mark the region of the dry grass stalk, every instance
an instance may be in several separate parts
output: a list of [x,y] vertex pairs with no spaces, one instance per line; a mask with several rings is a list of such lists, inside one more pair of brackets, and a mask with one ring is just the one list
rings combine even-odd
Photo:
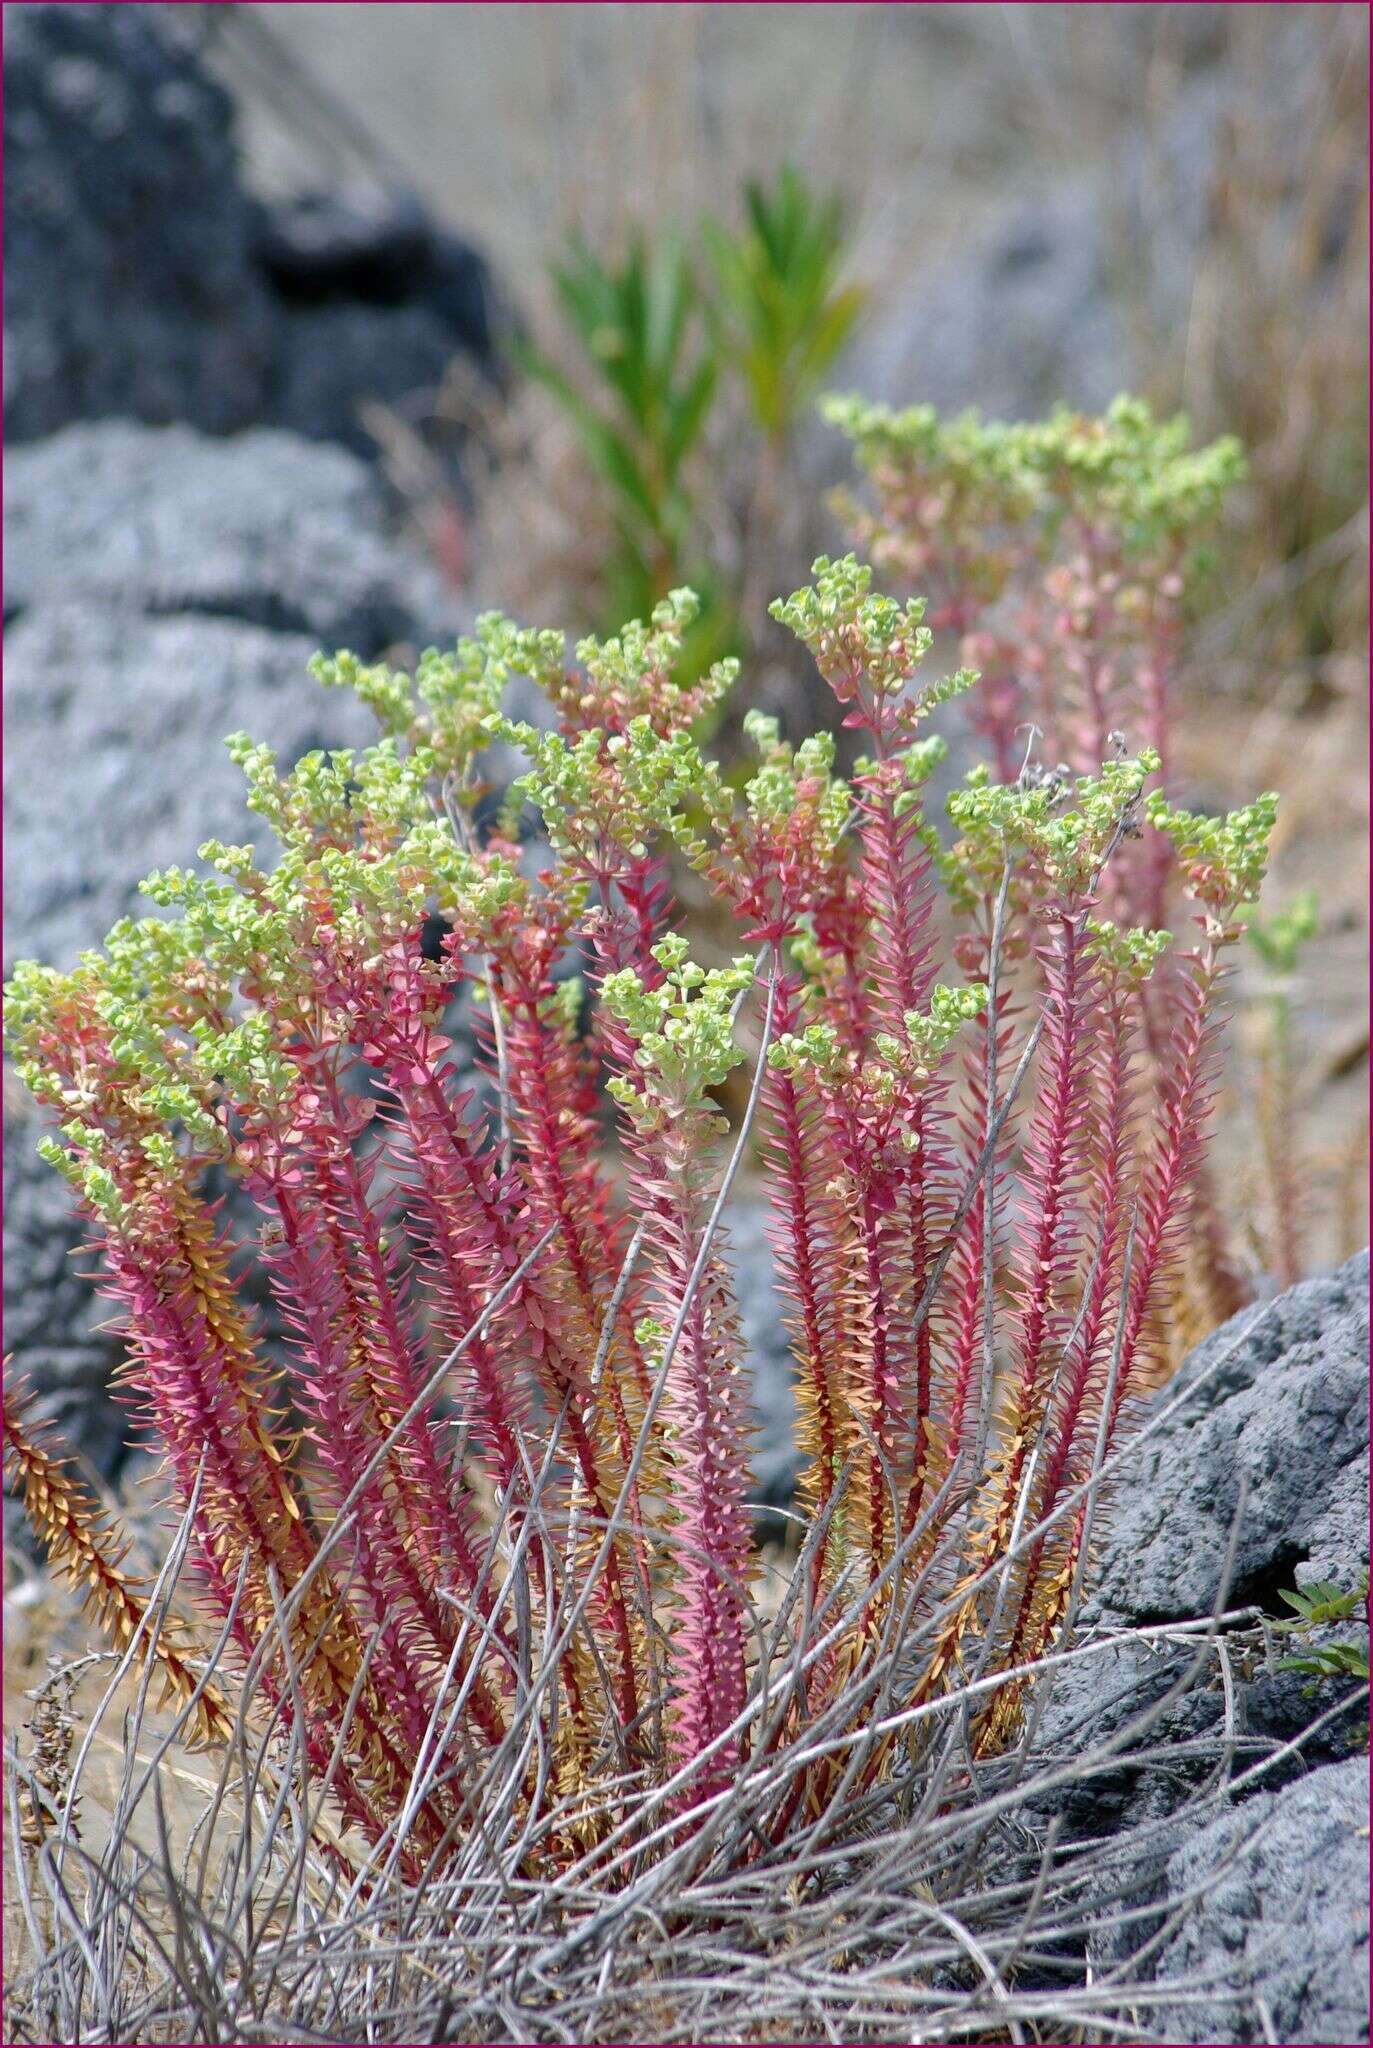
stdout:
[[30,1524],[43,1540],[49,1559],[83,1597],[90,1618],[121,1652],[134,1647],[156,1666],[163,1680],[162,1705],[174,1698],[192,1712],[191,1740],[202,1744],[228,1739],[233,1719],[217,1687],[207,1684],[195,1668],[194,1655],[176,1636],[124,1568],[128,1545],[102,1529],[99,1509],[75,1476],[71,1459],[53,1456],[42,1442],[37,1426],[26,1420],[17,1390],[7,1383],[3,1395],[3,1438],[6,1473],[19,1489]]

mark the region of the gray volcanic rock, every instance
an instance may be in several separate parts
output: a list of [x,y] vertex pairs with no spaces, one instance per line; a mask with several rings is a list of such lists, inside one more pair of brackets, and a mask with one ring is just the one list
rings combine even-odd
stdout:
[[[1065,1843],[1112,1843],[1102,1896],[1119,1884],[1136,1919],[1119,1929],[1103,1921],[1088,1950],[1099,1966],[1121,1964],[1155,1932],[1165,1936],[1147,1967],[1159,1987],[1195,1980],[1201,1996],[1147,2009],[1158,2038],[1182,2041],[1355,2041],[1366,2030],[1368,1919],[1366,1686],[1279,1669],[1279,1655],[1337,1641],[1367,1642],[1367,1630],[1355,1619],[1264,1647],[1252,1629],[1228,1640],[1229,1700],[1213,1655],[1193,1671],[1194,1650],[1122,1634],[1106,1654],[1063,1669],[1046,1689],[1034,1747],[1041,1766],[1071,1765],[1070,1782],[1029,1798],[1028,1812],[1059,1818]],[[1089,1619],[1121,1629],[1206,1615],[1218,1599],[1229,1533],[1244,1494],[1228,1608],[1250,1605],[1291,1618],[1280,1591],[1324,1578],[1351,1589],[1368,1565],[1368,1253],[1241,1314],[1198,1347],[1151,1405],[1157,1414],[1190,1389],[1194,1396],[1133,1453],[1114,1488]],[[1081,1759],[1110,1738],[1121,1749],[1086,1772]]]
[[71,599],[157,616],[193,614],[239,621],[278,634],[309,635],[316,643],[374,652],[413,633],[417,614],[433,620],[452,612],[435,572],[387,538],[378,486],[364,465],[342,449],[303,445],[295,434],[266,428],[215,441],[183,425],[153,429],[122,421],[77,426],[10,455],[6,476],[6,605],[10,613]]
[[[1151,1405],[1160,1412],[1190,1388],[1195,1395],[1131,1455],[1114,1486],[1087,1618],[1120,1628],[1203,1617],[1216,1601],[1242,1480],[1247,1494],[1226,1607],[1257,1606],[1275,1617],[1291,1616],[1280,1590],[1327,1579],[1352,1588],[1368,1559],[1368,1254],[1362,1253],[1332,1275],[1312,1279],[1236,1317],[1198,1347]],[[1076,1836],[1108,1835],[1172,1812],[1216,1765],[1215,1736],[1224,1723],[1225,1696],[1212,1662],[1201,1679],[1180,1692],[1142,1739],[1174,1751],[1167,1772],[1142,1767],[1133,1742],[1102,1771],[1055,1794],[1053,1803]],[[1289,1743],[1345,1698],[1352,1700],[1263,1782],[1269,1789],[1313,1765],[1345,1758],[1365,1740],[1366,1716],[1351,1679],[1313,1680],[1278,1668],[1275,1656],[1252,1654],[1232,1659],[1239,1764],[1251,1763]],[[1188,1670],[1192,1651],[1146,1644],[1126,1634],[1104,1654],[1063,1669],[1046,1691],[1038,1743],[1046,1759],[1077,1756],[1090,1743],[1119,1734],[1162,1700]],[[1327,1634],[1351,1639],[1360,1633],[1352,1622]]]
[[[1272,2041],[1350,2043],[1367,2039],[1369,2019],[1369,1763],[1366,1754],[1325,1766],[1276,1791],[1260,1792],[1221,1810],[1201,1826],[1166,1831],[1138,1858],[1125,1839],[1120,1861],[1134,1880],[1126,1899],[1140,1918],[1089,1940],[1089,1954],[1098,1971],[1116,1966],[1158,1988],[1147,2007],[1151,2038],[1175,2042],[1240,2043]],[[1142,1969],[1126,1958],[1152,1936],[1157,1941]]]
[[1136,1621],[1179,1619],[1207,1612],[1214,1601],[1243,1476],[1247,1489],[1229,1604],[1268,1603],[1277,1584],[1353,1578],[1367,1558],[1369,1262],[1365,1251],[1334,1274],[1306,1281],[1268,1303],[1248,1309],[1199,1345],[1155,1401],[1155,1409],[1168,1407],[1193,1388],[1197,1392],[1132,1458],[1114,1495],[1095,1588],[1102,1612]]
[[139,895],[139,882],[154,867],[193,862],[197,847],[208,837],[261,839],[265,828],[244,808],[242,775],[221,744],[227,732],[242,728],[273,739],[287,762],[309,748],[367,736],[355,704],[327,699],[305,670],[317,639],[272,633],[237,621],[181,615],[159,618],[76,601],[36,608],[8,630],[5,686],[7,741],[4,777],[9,850],[4,879],[7,960],[30,955],[68,966],[82,948],[98,943],[118,916],[151,913]]
[[349,697],[323,691],[305,669],[315,648],[347,644],[369,659],[397,642],[450,637],[460,624],[432,572],[386,537],[379,493],[357,458],[270,429],[214,441],[183,427],[154,429],[116,422],[78,426],[9,458],[5,512],[10,623],[6,653],[6,959],[32,954],[63,965],[136,904],[136,884],[151,867],[190,860],[204,838],[254,836],[223,736],[241,728],[270,740],[288,763],[308,748],[370,738],[371,720]]
[[1161,2039],[1213,2042],[1289,2041],[1347,2043],[1366,2039],[1369,2026],[1368,1759],[1365,1755],[1320,1770],[1274,1794],[1258,1794],[1236,1811],[1224,1813],[1173,1852],[1167,1863],[1166,1894],[1170,1902],[1200,1894],[1159,1949],[1155,1971],[1160,1982],[1209,1976],[1223,1959],[1225,1981],[1193,2001],[1156,2007],[1151,2022]]

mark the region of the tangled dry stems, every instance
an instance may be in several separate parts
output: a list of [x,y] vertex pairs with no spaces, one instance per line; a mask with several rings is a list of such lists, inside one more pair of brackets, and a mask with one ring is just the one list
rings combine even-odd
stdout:
[[[1020,1739],[996,1755],[979,1754],[970,1734],[978,1709],[1009,1674],[976,1675],[926,1704],[902,1705],[954,1603],[893,1602],[870,1657],[796,1744],[770,1746],[807,1665],[854,1623],[872,1588],[807,1614],[815,1523],[788,1571],[771,1621],[759,1625],[743,1721],[757,1731],[746,1766],[685,1825],[662,1784],[623,1815],[632,1766],[608,1753],[603,1777],[532,1821],[521,1792],[531,1766],[543,1773],[558,1706],[552,1641],[535,1644],[502,1748],[465,1769],[463,1849],[405,1883],[399,1851],[462,1711],[455,1655],[390,1837],[369,1845],[340,1828],[292,1724],[258,1683],[267,1660],[280,1659],[296,1697],[303,1687],[288,1601],[241,1684],[224,1669],[229,1625],[205,1660],[200,1689],[222,1685],[233,1703],[233,1732],[187,1828],[168,1822],[167,1778],[198,1718],[195,1696],[159,1724],[149,1701],[157,1661],[136,1638],[122,1654],[66,1771],[55,1781],[10,1745],[5,1770],[11,1870],[32,1953],[9,1987],[10,2040],[816,2040],[1149,2039],[1151,2010],[1205,1997],[1212,1978],[1155,1979],[1153,1960],[1196,1898],[1149,1902],[1136,1872],[1164,1832],[1203,1820],[1273,1774],[1347,1699],[1291,1744],[1246,1737],[1235,1719],[1234,1655],[1267,1635],[1259,1611],[1224,1607],[1244,1502],[1240,1502],[1214,1614],[1192,1623],[1131,1630],[1078,1626],[1037,1668]],[[1108,1657],[1125,1643],[1182,1661],[1168,1689],[1104,1740],[1073,1728],[1041,1744],[1043,1704],[1058,1672]],[[1063,1836],[1061,1801],[1114,1769],[1127,1749],[1133,1771],[1184,1770],[1193,1783],[1181,1810],[1119,1839]],[[124,1765],[96,1847],[85,1788],[101,1727],[116,1709],[141,1655],[142,1674],[123,1715]],[[1224,1709],[1216,1732],[1184,1745],[1154,1739],[1168,1710],[1195,1684],[1219,1685]],[[545,1559],[560,1554],[544,1496],[547,1458],[517,1532],[499,1604],[518,1609],[519,1560],[538,1530]],[[184,1518],[139,1631],[157,1641],[185,1563],[194,1512]],[[824,1757],[846,1783],[818,1815],[777,1827]],[[1021,1528],[983,1589],[993,1598],[1043,1527]],[[540,1869],[540,1844],[555,1837],[588,1843],[567,1869]],[[1149,1435],[1228,1363],[1225,1351],[1144,1427]],[[549,1586],[544,1634],[577,1623]],[[1118,1452],[1092,1472],[1092,1496],[1112,1480]],[[883,1746],[895,1759],[882,1783],[866,1767]],[[1249,1833],[1208,1878],[1208,1886],[1254,1841]]]

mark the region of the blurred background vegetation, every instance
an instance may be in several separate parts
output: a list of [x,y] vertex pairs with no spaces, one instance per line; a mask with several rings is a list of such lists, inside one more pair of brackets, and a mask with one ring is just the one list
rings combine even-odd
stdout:
[[[1208,607],[1188,642],[1179,735],[1184,798],[1214,808],[1274,785],[1285,798],[1268,913],[1278,937],[1249,949],[1218,1162],[1242,1256],[1256,1269],[1327,1263],[1363,1239],[1367,1140],[1367,10],[1358,6],[310,6],[242,7],[209,54],[237,95],[249,176],[269,194],[322,182],[406,184],[485,250],[504,306],[506,382],[498,395],[467,370],[365,420],[406,514],[477,609],[499,604],[536,623],[605,628],[681,579],[707,598],[693,659],[737,648],[749,662],[740,698],[804,727],[815,706],[763,604],[845,536],[825,504],[847,454],[814,414],[821,388],[1014,418],[1043,415],[1057,400],[1098,411],[1122,388],[1191,415],[1198,438],[1238,434],[1251,472],[1230,503]],[[1292,1245],[1292,1159],[1299,1160],[1300,1245]],[[296,86],[327,118],[297,118]]]

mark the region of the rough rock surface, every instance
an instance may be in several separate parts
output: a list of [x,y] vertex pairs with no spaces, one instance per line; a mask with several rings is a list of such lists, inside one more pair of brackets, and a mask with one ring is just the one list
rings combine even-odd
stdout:
[[469,246],[443,229],[406,193],[356,186],[342,195],[305,194],[261,209],[256,252],[287,320],[278,373],[270,398],[269,416],[312,438],[335,438],[368,455],[374,445],[358,410],[359,396],[404,407],[407,400],[438,385],[456,351],[461,350],[489,372],[494,368],[493,293],[486,266]]
[[[1212,1611],[1242,1482],[1247,1492],[1227,1608],[1253,1605],[1276,1617],[1291,1616],[1279,1591],[1324,1578],[1352,1588],[1368,1560],[1368,1253],[1362,1253],[1332,1275],[1319,1277],[1238,1316],[1200,1345],[1154,1402],[1155,1414],[1192,1388],[1196,1394],[1136,1451],[1113,1489],[1094,1593],[1085,1617],[1124,1627],[1188,1620]],[[1222,1725],[1226,1698],[1218,1678],[1210,1674],[1167,1706],[1148,1741],[1199,1744],[1162,1773],[1140,1768],[1128,1756],[1060,1798],[1071,1831],[1086,1836],[1122,1830],[1173,1811],[1216,1763],[1212,1737]],[[1039,1737],[1046,1755],[1073,1756],[1087,1740],[1115,1734],[1160,1700],[1188,1668],[1190,1652],[1157,1649],[1125,1637],[1106,1655],[1063,1671],[1049,1691]],[[1312,1681],[1258,1654],[1235,1657],[1232,1667],[1240,1765],[1251,1764],[1298,1735],[1353,1690],[1352,1681]],[[1344,1759],[1364,1741],[1366,1713],[1358,1704],[1333,1716],[1301,1750],[1262,1779],[1269,1789],[1317,1764]]]
[[14,439],[50,432],[73,417],[122,411],[149,419],[192,418],[211,431],[228,431],[261,415],[279,338],[272,306],[251,272],[252,206],[236,182],[228,100],[145,8],[37,6],[7,8],[5,25],[6,151],[5,231],[10,283],[5,311],[5,426]]
[[457,351],[490,359],[489,289],[484,268],[471,250],[436,228],[410,201],[383,194],[264,208],[240,185],[230,99],[197,62],[194,23],[148,7],[29,5],[5,10],[6,176],[5,426],[12,442],[50,433],[73,419],[121,414],[156,423],[184,420],[217,434],[268,421],[368,448],[357,410],[363,398],[393,402],[438,381]]
[[1109,1534],[1102,1551],[1096,1597],[1102,1609],[1136,1621],[1178,1619],[1208,1611],[1215,1597],[1242,1476],[1247,1488],[1229,1604],[1269,1603],[1275,1585],[1353,1577],[1367,1556],[1369,1260],[1365,1251],[1332,1274],[1310,1280],[1236,1317],[1198,1347],[1155,1401],[1155,1413],[1196,1390],[1161,1429],[1140,1446],[1113,1498]]
[[1209,1975],[1223,1958],[1226,1982],[1204,1992],[1201,2002],[1155,2007],[1150,2024],[1162,2040],[1213,2042],[1289,2041],[1347,2043],[1366,2039],[1369,2025],[1368,1759],[1365,1755],[1327,1767],[1274,1794],[1259,1794],[1198,1832],[1168,1858],[1165,1892],[1169,1902],[1200,1894],[1159,1949],[1155,1970],[1160,1981]]
[[[1098,1971],[1121,1966],[1130,1982],[1142,1978],[1158,1988],[1148,2007],[1151,2038],[1167,2041],[1220,2043],[1273,2041],[1351,2043],[1367,2039],[1369,2019],[1369,1764],[1367,1754],[1324,1766],[1275,1791],[1260,1791],[1215,1812],[1204,1824],[1162,1830],[1141,1853],[1123,1836],[1119,1860],[1134,1918],[1127,1931],[1111,1928],[1089,1941],[1089,1954]],[[1128,1960],[1130,1952],[1155,1941],[1143,1968]]]
[[425,568],[387,540],[373,479],[355,457],[267,429],[219,442],[182,427],[157,429],[115,422],[78,426],[9,458],[6,499],[7,600],[15,612],[7,635],[5,800],[10,839],[6,878],[6,959],[31,952],[63,965],[133,904],[138,879],[152,867],[189,857],[206,836],[244,836],[241,777],[221,746],[225,732],[244,728],[270,737],[288,760],[309,747],[368,737],[368,720],[350,700],[322,691],[305,669],[316,647],[348,644],[369,657],[398,641],[438,638],[458,623]]
[[[1044,1817],[1056,1813],[1067,1840],[1115,1842],[1129,1904],[1146,1915],[1129,1927],[1128,1950],[1163,1928],[1170,1908],[1205,1879],[1217,1879],[1180,1918],[1148,1965],[1160,1985],[1201,1973],[1209,1982],[1203,2001],[1149,2013],[1159,2039],[1348,2041],[1361,2038],[1367,2017],[1368,1876],[1367,1845],[1367,1692],[1351,1678],[1319,1680],[1281,1669],[1250,1632],[1230,1641],[1232,1795],[1215,1790],[1227,1699],[1214,1659],[1183,1687],[1194,1653],[1125,1637],[1105,1656],[1064,1670],[1048,1692],[1036,1744],[1042,1763],[1070,1763],[1107,1738],[1123,1737],[1122,1752],[1089,1777],[1031,1801]],[[1241,1490],[1245,1496],[1227,1608],[1254,1604],[1275,1617],[1290,1616],[1279,1590],[1326,1578],[1352,1588],[1368,1559],[1368,1254],[1242,1314],[1198,1347],[1152,1405],[1156,1415],[1190,1389],[1194,1396],[1134,1452],[1115,1489],[1089,1618],[1120,1627],[1184,1621],[1213,1609]],[[1099,1963],[1121,1962],[1129,1951],[1107,1930],[1091,1946]],[[1354,1619],[1309,1640],[1367,1640]],[[1144,1731],[1136,1723],[1177,1685],[1178,1693]],[[1200,1810],[1190,1806],[1210,1784],[1214,1793]]]
[[345,743],[362,725],[350,705],[328,703],[305,670],[317,638],[271,632],[232,620],[181,615],[157,617],[77,600],[38,608],[10,628],[7,638],[5,803],[12,847],[5,874],[7,957],[36,955],[67,966],[83,946],[98,943],[115,918],[140,906],[138,883],[152,868],[191,859],[204,838],[261,836],[242,803],[242,776],[221,744],[237,728],[272,737],[289,759],[310,746]]
[[338,448],[303,446],[295,434],[265,429],[214,441],[184,425],[151,430],[126,421],[76,426],[11,454],[6,475],[6,604],[9,615],[70,598],[147,614],[219,617],[333,644],[379,647],[412,634],[417,613],[427,618],[451,612],[434,573],[387,537],[375,482],[362,463]]

